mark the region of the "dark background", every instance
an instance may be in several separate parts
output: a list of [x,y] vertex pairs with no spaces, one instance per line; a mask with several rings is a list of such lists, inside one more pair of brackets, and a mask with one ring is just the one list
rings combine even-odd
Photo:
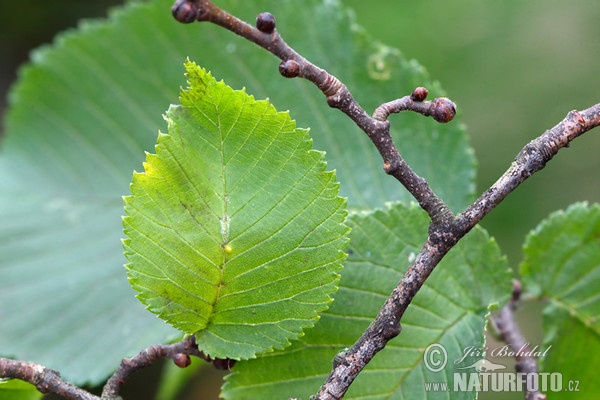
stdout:
[[[358,22],[377,40],[401,50],[407,57],[416,59],[428,69],[432,77],[440,81],[450,97],[457,105],[463,121],[467,126],[478,162],[477,193],[484,191],[506,170],[514,157],[525,144],[559,122],[569,110],[586,108],[600,101],[600,4],[594,0],[543,0],[488,2],[473,0],[450,2],[442,0],[411,1],[345,0],[344,3],[355,9]],[[570,148],[562,151],[546,168],[521,186],[487,217],[483,225],[497,240],[513,268],[517,268],[521,259],[521,246],[526,234],[551,212],[577,201],[600,202],[600,133],[593,131],[574,141]],[[30,50],[44,43],[50,43],[56,32],[75,26],[79,18],[104,17],[108,7],[123,3],[117,0],[82,1],[78,0],[23,0],[0,2],[0,110],[5,110],[8,87],[16,79],[18,66],[26,61]],[[524,316],[532,325],[525,329],[538,341],[540,320]],[[193,398],[214,398],[215,394],[202,396],[196,393]],[[522,398],[518,393],[505,398]],[[171,2],[165,1],[167,13]]]

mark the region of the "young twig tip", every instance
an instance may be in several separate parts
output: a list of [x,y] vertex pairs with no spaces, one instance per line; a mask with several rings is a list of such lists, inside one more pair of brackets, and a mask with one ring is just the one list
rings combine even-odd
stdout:
[[436,98],[432,103],[432,117],[438,122],[443,123],[447,123],[453,120],[456,114],[456,106],[452,101],[444,97]]

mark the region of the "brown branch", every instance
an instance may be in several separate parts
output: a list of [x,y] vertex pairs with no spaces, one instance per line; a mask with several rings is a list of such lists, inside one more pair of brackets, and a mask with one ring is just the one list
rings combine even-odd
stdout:
[[485,192],[468,208],[458,216],[458,220],[467,225],[473,225],[479,221],[501,202],[505,197],[530,176],[543,168],[558,152],[562,147],[568,147],[571,141],[586,132],[600,125],[600,103],[582,111],[573,110],[558,124],[526,145],[516,157],[509,169]]
[[190,336],[177,343],[166,345],[157,345],[151,346],[142,351],[132,358],[122,360],[118,369],[108,380],[103,389],[102,398],[117,398],[119,394],[121,387],[130,376],[138,370],[151,365],[158,360],[164,358],[171,358],[177,366],[184,368],[190,365],[191,361],[189,356],[195,356],[211,362],[211,359],[198,350],[194,336]]
[[164,358],[171,358],[177,366],[184,368],[190,365],[191,361],[190,356],[195,356],[212,362],[216,369],[228,369],[233,366],[234,360],[211,359],[198,350],[194,336],[190,336],[177,343],[166,345],[155,345],[149,347],[130,359],[123,359],[118,369],[109,379],[103,388],[102,397],[98,397],[62,379],[59,373],[38,364],[0,358],[0,377],[18,379],[31,383],[42,393],[51,393],[70,400],[94,400],[119,399],[119,393],[122,386],[133,373],[142,368],[149,366],[158,360]]
[[396,113],[407,110],[419,113],[425,116],[431,116],[437,121],[441,123],[446,123],[451,121],[456,114],[456,107],[453,102],[446,98],[437,98],[433,101],[425,101],[428,93],[427,89],[423,87],[419,87],[414,90],[410,96],[406,96],[381,105],[377,108],[373,114],[373,118],[380,121],[385,121],[391,113]]
[[[334,76],[304,58],[285,42],[276,30],[274,17],[269,12],[258,15],[256,27],[252,26],[221,9],[208,0],[178,0],[172,7],[173,16],[180,22],[207,21],[217,24],[260,46],[282,60],[278,68],[282,75],[289,78],[298,77],[304,78],[315,84],[324,95],[329,106],[340,110],[353,120],[357,126],[367,134],[383,158],[384,171],[399,180],[436,223],[449,220],[452,214],[446,205],[433,191],[426,180],[416,174],[404,160],[394,144],[390,134],[390,124],[383,116],[387,117],[391,111],[378,112],[372,117],[358,104],[346,86]],[[432,116],[440,122],[448,122],[454,118],[456,111],[455,105],[447,99],[437,99],[432,102],[433,106],[428,102],[424,105],[411,95],[411,101],[398,100],[396,104],[387,103],[379,108],[395,108],[399,103],[403,103],[404,109]]]
[[69,400],[99,400],[100,398],[63,380],[58,372],[45,367],[39,364],[0,358],[0,377],[19,379],[28,382],[33,385],[42,393],[52,393]]
[[[516,364],[515,367],[517,373],[528,374],[538,374],[538,364],[536,359],[531,355],[532,353],[529,348],[529,344],[522,335],[514,318],[514,312],[517,308],[521,293],[522,288],[520,282],[515,281],[513,285],[513,295],[511,299],[496,316],[493,322],[497,328],[504,342],[511,348],[515,355]],[[538,391],[524,385],[525,391],[525,400],[546,400],[546,395]]]
[[309,62],[286,44],[276,30],[274,17],[268,13],[258,15],[256,28],[234,17],[207,0],[177,0],[172,10],[175,18],[182,22],[209,21],[219,25],[257,44],[281,59],[279,70],[284,77],[301,77],[313,82],[324,95],[329,106],[339,109],[352,119],[369,137],[383,158],[385,172],[395,177],[414,197],[431,218],[428,237],[420,252],[369,327],[352,347],[336,356],[332,372],[317,394],[317,399],[341,399],[355,378],[373,357],[394,337],[401,332],[400,321],[408,306],[433,270],[450,249],[510,193],[530,176],[541,169],[562,147],[566,147],[575,138],[600,124],[600,103],[582,112],[572,111],[556,126],[528,144],[517,156],[511,166],[499,180],[468,208],[455,217],[441,199],[437,197],[425,180],[414,172],[401,157],[389,133],[390,124],[387,118],[392,113],[408,110],[434,117],[438,122],[450,122],[456,113],[455,105],[448,99],[436,99],[432,102],[426,102],[427,90],[423,88],[416,88],[411,95],[383,104],[376,109],[372,117],[367,114],[354,99],[347,87],[334,76]]
[[544,167],[547,162],[563,147],[567,147],[572,140],[595,127],[600,126],[600,103],[581,112],[571,111],[564,120],[524,147],[506,173],[471,206],[446,225],[431,223],[427,240],[416,259],[409,267],[403,278],[386,302],[375,319],[351,349],[338,356],[336,365],[318,393],[317,399],[341,399],[354,379],[378,351],[382,350],[390,339],[399,334],[401,329],[400,320],[412,300],[425,281],[447,252],[484,217],[511,192],[530,176]]

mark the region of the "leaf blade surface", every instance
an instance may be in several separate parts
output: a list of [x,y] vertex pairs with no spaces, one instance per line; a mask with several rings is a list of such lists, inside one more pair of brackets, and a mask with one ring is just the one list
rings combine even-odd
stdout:
[[242,91],[235,91],[192,63],[187,62],[189,86],[181,95],[181,106],[172,106],[167,114],[169,133],[159,135],[155,154],[147,154],[143,173],[134,173],[131,196],[125,198],[125,246],[129,279],[147,308],[175,327],[189,334],[195,334],[200,349],[214,358],[244,359],[285,346],[316,321],[318,312],[327,307],[335,290],[344,255],[342,251],[346,244],[345,201],[337,196],[338,188],[334,173],[326,172],[322,153],[312,150],[307,131],[298,129],[287,113],[279,113],[267,101],[257,101]]
[[[510,271],[495,242],[482,228],[476,228],[461,241],[441,262],[414,299],[403,317],[401,334],[392,340],[365,368],[353,383],[344,399],[381,399],[426,398],[425,384],[431,382],[444,382],[453,388],[453,372],[475,373],[475,370],[459,370],[470,365],[481,357],[470,355],[464,358],[465,348],[485,348],[484,331],[491,310],[506,301],[511,291]],[[345,264],[335,301],[314,328],[284,351],[264,355],[257,359],[238,363],[226,379],[222,394],[225,399],[281,398],[290,396],[304,398],[315,394],[330,372],[331,362],[337,353],[352,345],[369,325],[403,274],[407,266],[417,253],[427,234],[427,215],[415,205],[409,206],[396,203],[383,210],[349,216],[348,224],[352,228],[349,255]],[[445,347],[446,355],[433,360],[442,360],[446,363],[440,371],[434,372],[428,370],[423,360],[425,349],[434,343]],[[452,399],[472,399],[477,395],[474,391],[451,392]]]

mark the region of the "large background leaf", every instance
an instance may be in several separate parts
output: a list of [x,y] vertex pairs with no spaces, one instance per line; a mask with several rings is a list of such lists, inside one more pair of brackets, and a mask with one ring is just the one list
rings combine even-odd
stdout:
[[[408,207],[396,203],[387,210],[351,216],[348,223],[352,227],[350,253],[344,268],[335,301],[316,326],[284,352],[266,355],[258,359],[238,363],[227,378],[223,394],[226,399],[271,399],[293,397],[305,398],[315,393],[328,375],[334,355],[355,342],[372,320],[417,253],[426,236],[428,216],[416,206]],[[345,398],[393,399],[410,398],[427,398],[424,382],[446,382],[452,387],[452,373],[458,368],[471,365],[477,358],[468,357],[458,365],[453,362],[462,358],[464,350],[470,346],[484,348],[484,330],[490,305],[505,301],[511,290],[510,272],[494,241],[479,227],[465,237],[446,257],[428,279],[409,307],[402,320],[402,333],[374,358],[352,385]],[[444,346],[448,354],[446,368],[436,373],[428,371],[422,363],[424,349],[436,342]],[[474,398],[474,392],[452,393],[452,398]]]
[[248,359],[265,352],[285,347],[318,319],[317,313],[327,308],[332,299],[343,261],[348,229],[343,223],[346,215],[345,200],[337,196],[339,186],[333,172],[326,172],[323,153],[312,150],[307,130],[297,129],[288,113],[280,113],[267,101],[257,101],[242,91],[235,91],[193,63],[186,62],[189,87],[181,94],[181,106],[173,106],[168,110],[169,134],[159,134],[156,154],[148,154],[143,173],[134,173],[131,195],[125,198],[125,245],[129,280],[148,309],[175,327],[189,334],[195,334],[199,349],[212,358]]
[[[600,361],[594,355],[600,351],[600,204],[588,205],[584,203],[577,203],[565,210],[554,213],[537,227],[527,238],[524,248],[525,257],[521,269],[526,290],[548,302],[544,311],[544,345],[548,355],[543,361],[541,371],[550,373],[561,372],[564,391],[552,393],[555,398],[596,398],[600,390],[600,382],[594,372],[600,367]],[[579,381],[579,392],[570,391],[568,385],[569,381]]]
[[[62,35],[54,45],[33,54],[34,64],[22,70],[21,79],[12,92],[0,165],[0,314],[0,347],[2,354],[37,361],[59,370],[73,382],[100,381],[115,367],[121,357],[176,333],[146,312],[135,300],[125,278],[120,242],[122,205],[121,196],[127,193],[132,169],[140,167],[144,150],[151,150],[159,128],[163,128],[159,117],[170,104],[177,102],[178,88],[184,83],[182,63],[187,56],[210,68],[215,75],[236,87],[246,86],[256,97],[269,97],[279,109],[289,108],[300,125],[318,128],[314,148],[327,150],[330,167],[337,167],[342,193],[348,196],[350,207],[380,206],[387,200],[408,198],[401,186],[381,172],[380,158],[363,136],[342,114],[325,106],[323,95],[308,83],[300,80],[285,81],[277,74],[277,59],[234,35],[208,24],[180,25],[173,20],[169,10],[171,2],[156,0],[113,14],[109,23],[83,23],[78,31]],[[406,94],[417,85],[429,86],[433,96],[441,92],[417,63],[407,61],[398,52],[373,44],[364,34],[357,32],[351,18],[333,2],[306,1],[301,4],[289,0],[267,2],[226,0],[218,3],[251,22],[259,12],[269,8],[277,17],[278,27],[288,41],[318,64],[338,74],[367,108]],[[394,134],[404,155],[456,211],[471,197],[473,169],[468,143],[458,121],[442,126],[418,115],[393,116]]]

